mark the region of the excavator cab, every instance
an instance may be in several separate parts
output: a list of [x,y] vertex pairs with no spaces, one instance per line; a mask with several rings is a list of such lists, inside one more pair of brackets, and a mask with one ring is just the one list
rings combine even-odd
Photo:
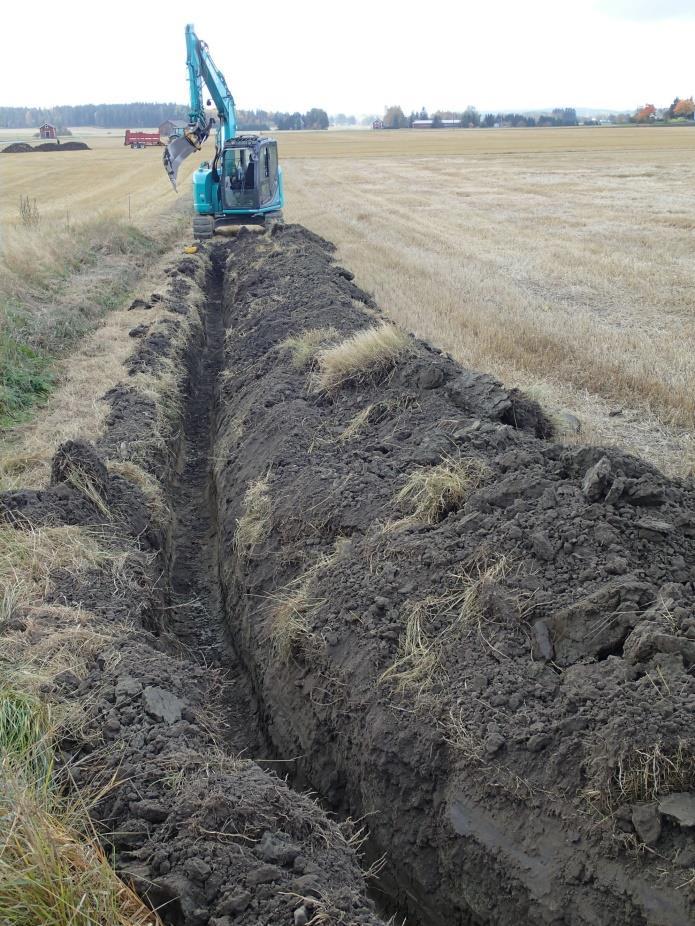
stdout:
[[261,210],[266,211],[278,197],[279,178],[277,144],[273,139],[241,135],[226,143],[222,152],[222,169],[220,173],[222,207],[225,214]]

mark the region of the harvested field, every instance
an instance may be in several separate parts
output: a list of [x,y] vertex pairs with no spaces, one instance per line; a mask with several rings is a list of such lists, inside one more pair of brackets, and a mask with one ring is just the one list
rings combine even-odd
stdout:
[[[121,381],[105,397],[108,412],[93,447],[77,440],[60,447],[48,487],[0,494],[0,518],[22,539],[43,531],[89,531],[101,550],[84,572],[56,564],[14,590],[2,632],[26,660],[70,615],[95,636],[66,675],[64,666],[40,691],[56,713],[69,704],[85,714],[59,742],[78,786],[117,780],[91,811],[106,846],[114,846],[117,871],[173,924],[378,924],[359,864],[369,866],[380,915],[413,924],[535,924],[682,926],[693,921],[695,872],[689,816],[695,784],[692,665],[695,661],[693,486],[616,449],[566,446],[553,441],[553,424],[534,401],[490,377],[464,369],[436,348],[394,332],[378,306],[333,259],[333,246],[299,226],[280,226],[264,236],[244,233],[171,262],[158,288],[160,314],[137,303]],[[303,794],[310,787],[341,824]]]
[[464,365],[492,372],[506,384],[530,391],[556,416],[568,411],[567,437],[577,443],[609,443],[638,453],[672,473],[691,473],[695,459],[695,379],[692,294],[695,280],[691,241],[695,220],[693,197],[695,130],[619,128],[591,129],[351,133],[331,133],[324,139],[282,136],[279,141],[286,172],[287,219],[301,222],[338,245],[340,259],[396,322],[450,351]]

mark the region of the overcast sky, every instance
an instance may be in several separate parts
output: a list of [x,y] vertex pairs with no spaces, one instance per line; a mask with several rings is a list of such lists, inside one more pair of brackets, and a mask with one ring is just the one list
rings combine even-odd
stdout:
[[33,0],[14,0],[3,9],[0,66],[0,105],[41,105],[136,101],[187,101],[184,25],[192,20],[225,75],[239,107],[303,111],[315,105],[333,113],[377,113],[390,103],[398,103],[407,111],[421,107],[463,110],[470,103],[482,110],[518,110],[560,106],[632,109],[648,101],[660,105],[695,92],[695,0],[374,0],[243,0],[219,3],[176,0]]

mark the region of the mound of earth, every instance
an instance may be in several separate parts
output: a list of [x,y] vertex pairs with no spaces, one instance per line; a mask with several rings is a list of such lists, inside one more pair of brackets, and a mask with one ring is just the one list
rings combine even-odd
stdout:
[[91,150],[85,142],[71,141],[58,143],[56,142],[46,142],[33,146],[23,142],[13,143],[2,149],[2,153],[27,153],[35,151],[47,152],[60,151],[68,151]]
[[87,144],[83,142],[73,141],[60,142],[62,143],[52,142],[46,142],[35,146],[33,150],[38,151],[66,151],[91,150]]
[[[242,234],[230,246],[225,280],[225,345],[215,458],[220,564],[229,626],[251,675],[278,754],[300,756],[298,776],[343,813],[368,819],[374,855],[386,853],[388,875],[401,905],[423,923],[687,924],[693,921],[694,832],[687,808],[695,802],[695,605],[695,493],[692,482],[675,482],[634,457],[609,448],[568,448],[548,440],[548,426],[538,407],[483,375],[463,370],[447,356],[417,340],[387,374],[329,391],[317,389],[311,369],[298,368],[287,338],[320,329],[332,344],[383,320],[371,301],[332,260],[332,246],[299,227],[285,226],[260,239]],[[456,461],[473,461],[485,478],[431,521],[417,518],[398,496],[410,477]],[[253,525],[251,549],[239,531]]]
[[31,145],[21,142],[17,142],[8,145],[2,149],[2,153],[25,153],[34,150]]

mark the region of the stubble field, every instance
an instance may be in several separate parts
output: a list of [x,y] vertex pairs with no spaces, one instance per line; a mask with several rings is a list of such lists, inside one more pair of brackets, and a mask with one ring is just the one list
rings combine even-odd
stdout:
[[[582,422],[579,435],[573,418],[559,418],[568,440],[616,443],[640,453],[672,473],[690,473],[695,459],[695,337],[693,321],[695,197],[694,132],[687,128],[601,128],[584,129],[291,133],[278,133],[286,184],[286,219],[304,224],[337,244],[339,258],[399,324],[451,352],[456,359],[530,391],[553,413],[569,412]],[[122,145],[122,135],[88,135],[93,151],[0,156],[0,219],[4,231],[17,225],[19,195],[35,197],[42,218],[41,237],[100,213],[106,223],[115,217],[147,228],[176,202],[161,166],[161,148],[132,151]],[[196,159],[191,158],[182,173],[182,191]]]

